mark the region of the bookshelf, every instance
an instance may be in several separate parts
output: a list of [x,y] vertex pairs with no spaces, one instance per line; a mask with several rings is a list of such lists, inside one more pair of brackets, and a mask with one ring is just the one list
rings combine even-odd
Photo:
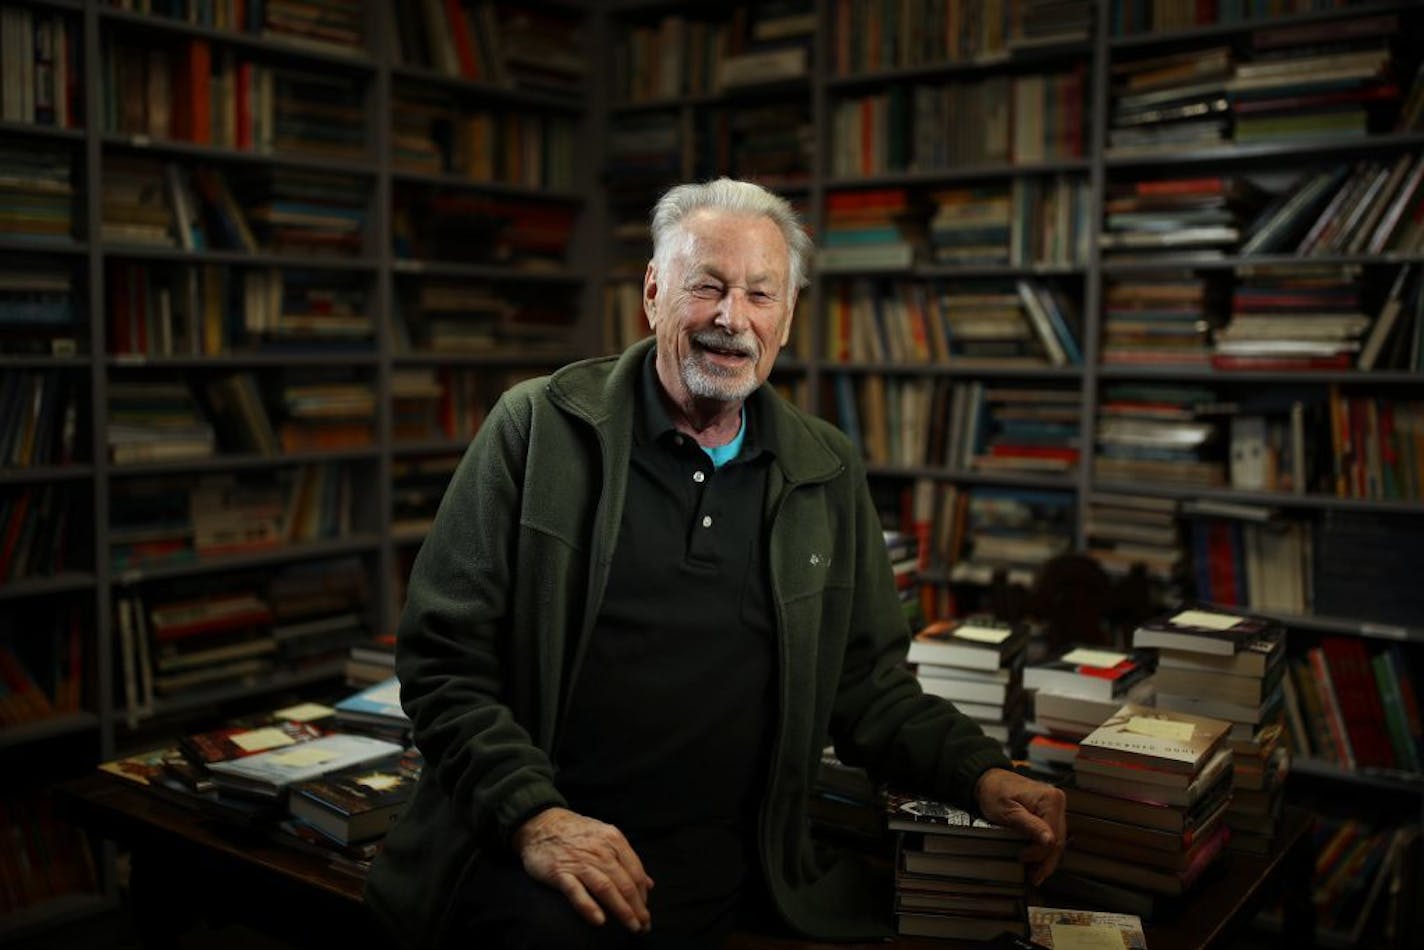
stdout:
[[[0,402],[1,648],[36,684],[22,709],[8,663],[0,760],[32,776],[4,800],[7,835],[25,823],[40,830],[26,845],[58,879],[79,853],[41,809],[44,785],[228,712],[341,690],[346,645],[391,627],[403,600],[404,577],[451,469],[488,406],[509,382],[594,351],[579,315],[590,310],[589,168],[578,152],[591,133],[582,36],[593,20],[589,5],[569,0],[507,4],[362,1],[343,4],[234,2],[154,4],[132,0],[3,0],[0,36],[26,55],[4,58],[0,104]],[[37,884],[0,912],[0,940],[113,904],[112,855],[101,854],[75,895]],[[244,599],[250,612],[240,639],[267,659],[198,676],[203,658],[177,653],[184,617]],[[325,640],[296,634],[313,616],[329,626]]]

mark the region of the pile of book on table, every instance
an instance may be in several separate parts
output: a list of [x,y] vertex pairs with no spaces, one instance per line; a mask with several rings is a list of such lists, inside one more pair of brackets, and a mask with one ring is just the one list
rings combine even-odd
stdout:
[[1289,766],[1289,750],[1283,739],[1286,636],[1282,628],[1271,620],[1213,607],[1174,611],[1140,625],[1133,633],[1133,646],[1157,650],[1157,670],[1153,678],[1157,707],[1229,721],[1231,726],[1227,741],[1234,758],[1233,791],[1225,822],[1232,830],[1231,849],[1255,853],[1268,853],[1278,832],[1283,808],[1283,790]]
[[[217,728],[182,736],[175,745],[101,764],[104,770],[150,787],[167,799],[208,815],[273,832],[274,836],[327,858],[332,867],[364,875],[386,834],[408,801],[424,762],[419,752],[408,745],[409,723],[399,705],[394,679],[343,698],[334,707],[309,703],[235,719]],[[378,721],[378,709],[384,710],[385,722]]]
[[[1227,743],[1230,722],[1128,703],[1080,742],[1072,779],[1065,784],[1069,837],[1058,874],[1044,885],[1049,889],[1092,901],[1103,909],[1127,911],[1151,920],[1161,897],[1174,898],[1188,892],[1223,854],[1231,832],[1223,819],[1232,793],[1232,751]],[[1104,885],[1092,894],[1083,881]]]
[[960,619],[933,621],[918,631],[911,641],[906,660],[914,666],[918,680],[924,692],[950,700],[958,710],[976,721],[985,734],[999,741],[1011,759],[1021,750],[1024,709],[1022,681],[1028,637],[1026,628],[984,614]]
[[1099,726],[1126,701],[1150,706],[1153,696],[1150,653],[1129,654],[1099,646],[1073,644],[1058,651],[1047,659],[1027,666],[1022,676],[1032,714],[1028,724],[1027,758],[1038,771],[1052,774],[1070,771],[1080,740]]
[[1018,831],[992,824],[944,802],[887,792],[885,799],[887,829],[895,836],[895,920],[898,934],[988,941],[1005,932],[1021,937],[1027,934],[1026,912],[1028,883],[1021,855],[1030,842]]

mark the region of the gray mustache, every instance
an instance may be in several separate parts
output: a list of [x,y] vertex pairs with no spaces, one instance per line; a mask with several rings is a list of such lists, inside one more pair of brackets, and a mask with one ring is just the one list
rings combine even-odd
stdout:
[[703,331],[693,335],[692,340],[700,346],[734,352],[749,357],[756,357],[758,350],[756,342],[743,336],[731,337],[716,331]]

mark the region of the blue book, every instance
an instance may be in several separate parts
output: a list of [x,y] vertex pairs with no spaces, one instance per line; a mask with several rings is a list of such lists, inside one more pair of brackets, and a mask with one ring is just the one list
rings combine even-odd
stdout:
[[399,695],[400,685],[396,676],[368,686],[336,703],[334,707],[336,721],[364,722],[404,727],[409,725],[409,719],[401,706]]

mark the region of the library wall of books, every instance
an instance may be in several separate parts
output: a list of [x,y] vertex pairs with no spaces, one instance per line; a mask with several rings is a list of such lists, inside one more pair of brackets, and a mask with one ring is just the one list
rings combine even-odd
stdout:
[[[976,719],[1023,768],[1069,788],[1073,840],[1052,905],[1152,917],[1232,854],[1268,854],[1286,808],[1312,811],[1316,929],[1322,946],[1411,946],[1424,927],[1407,898],[1424,869],[1424,590],[1415,567],[1424,555],[1424,7],[1407,0],[901,0],[605,0],[0,0],[0,763],[20,780],[0,793],[0,833],[21,845],[0,855],[0,941],[113,908],[122,896],[113,858],[55,815],[47,788],[98,767],[234,809],[282,802],[275,831],[361,874],[420,763],[388,690],[405,579],[456,463],[503,389],[576,358],[615,352],[647,333],[641,297],[650,205],[669,184],[724,175],[756,180],[790,200],[812,230],[818,259],[771,383],[787,398],[836,423],[863,453],[900,585],[920,683]],[[906,934],[956,934],[966,907],[1027,937],[1046,903],[1016,878],[964,882],[957,857],[988,869],[1014,842],[890,823],[909,792],[877,787],[827,753],[816,813],[820,832],[897,855],[897,920]],[[244,765],[277,745],[330,741],[333,763],[390,771],[392,794],[349,825],[327,801],[354,793],[336,769],[295,777]],[[1124,761],[1108,733],[1162,718],[1205,742]],[[1053,571],[1071,562],[1077,600],[1096,599],[1092,629],[1071,622]],[[1254,926],[1282,927],[1277,907]]]

